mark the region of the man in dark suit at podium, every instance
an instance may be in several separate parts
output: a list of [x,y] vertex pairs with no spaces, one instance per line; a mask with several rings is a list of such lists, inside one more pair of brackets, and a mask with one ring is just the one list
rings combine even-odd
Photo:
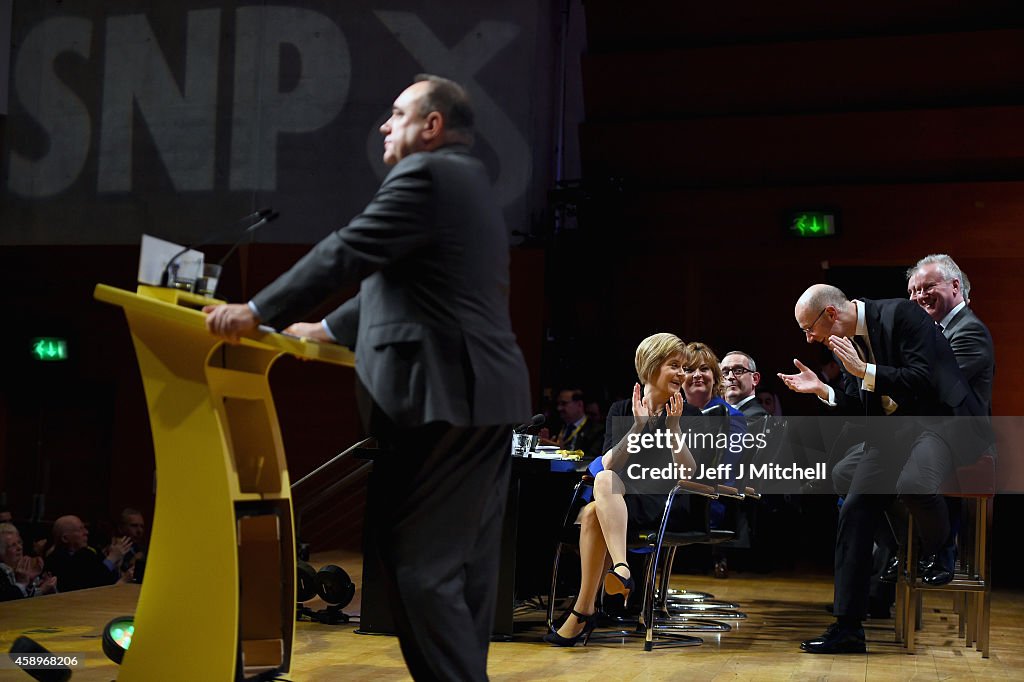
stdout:
[[[528,371],[511,329],[508,305],[509,259],[507,232],[484,166],[467,152],[472,140],[473,113],[463,87],[437,76],[421,76],[394,101],[391,117],[382,126],[385,163],[394,166],[365,210],[344,227],[331,233],[286,273],[246,303],[207,308],[210,331],[231,340],[261,324],[355,347],[357,396],[365,426],[390,453],[376,458],[367,515],[367,533],[372,537],[406,664],[416,679],[483,680],[496,598],[501,525],[508,488],[511,425],[530,418]],[[361,281],[359,293],[319,323],[292,324],[340,288]]]

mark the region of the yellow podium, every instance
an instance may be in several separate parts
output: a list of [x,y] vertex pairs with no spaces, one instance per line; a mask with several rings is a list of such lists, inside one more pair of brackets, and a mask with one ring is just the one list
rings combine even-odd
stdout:
[[99,284],[93,293],[97,299],[125,309],[143,381],[155,450],[157,489],[150,547],[135,619],[135,634],[120,669],[119,680],[234,680],[238,664],[247,676],[272,668],[290,669],[296,606],[295,544],[288,470],[268,378],[271,365],[283,354],[353,367],[354,355],[344,347],[305,341],[270,332],[257,332],[232,346],[208,334],[201,308],[212,300],[169,289],[140,286],[137,293]]

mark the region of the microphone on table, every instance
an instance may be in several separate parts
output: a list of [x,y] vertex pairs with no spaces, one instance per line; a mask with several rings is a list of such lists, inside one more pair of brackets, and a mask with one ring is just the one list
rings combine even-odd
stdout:
[[[224,235],[229,230],[221,230],[195,244],[187,245],[169,259],[161,275],[160,286],[166,288],[170,275],[170,271],[176,260],[191,249],[206,246]],[[248,234],[279,216],[272,208],[267,207],[258,210],[236,221],[232,227],[232,232],[235,225],[258,218],[262,219],[248,227],[243,231],[242,235]]]
[[514,429],[514,433],[519,434],[528,433],[530,429],[535,428],[543,424],[546,420],[545,414],[537,414],[532,417],[530,422],[518,425]]

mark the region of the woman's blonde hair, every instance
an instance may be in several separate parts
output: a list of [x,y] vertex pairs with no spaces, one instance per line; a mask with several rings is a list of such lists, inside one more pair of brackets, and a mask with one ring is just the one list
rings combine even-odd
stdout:
[[649,383],[662,364],[670,357],[677,354],[683,354],[686,346],[682,340],[672,333],[657,333],[646,338],[638,345],[635,357],[635,366],[638,378],[643,385]]

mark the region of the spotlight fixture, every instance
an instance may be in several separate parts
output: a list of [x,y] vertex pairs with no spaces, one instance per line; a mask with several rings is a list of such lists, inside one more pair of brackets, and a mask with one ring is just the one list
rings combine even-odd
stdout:
[[[355,586],[349,575],[341,568],[335,565],[328,565],[316,572],[308,562],[300,560],[297,563],[297,621],[306,617],[313,621],[328,624],[348,623],[352,617],[341,610],[352,601],[355,593]],[[327,608],[316,611],[301,604],[317,596],[328,604]]]
[[121,616],[112,620],[104,627],[102,639],[102,648],[106,656],[114,662],[120,665],[125,652],[130,646],[135,630],[133,616]]
[[323,601],[330,605],[342,608],[351,602],[355,593],[355,586],[350,577],[343,569],[335,565],[326,565],[317,574],[317,593]]
[[299,559],[296,564],[297,570],[297,601],[301,603],[308,601],[317,595],[317,571],[306,561]]

